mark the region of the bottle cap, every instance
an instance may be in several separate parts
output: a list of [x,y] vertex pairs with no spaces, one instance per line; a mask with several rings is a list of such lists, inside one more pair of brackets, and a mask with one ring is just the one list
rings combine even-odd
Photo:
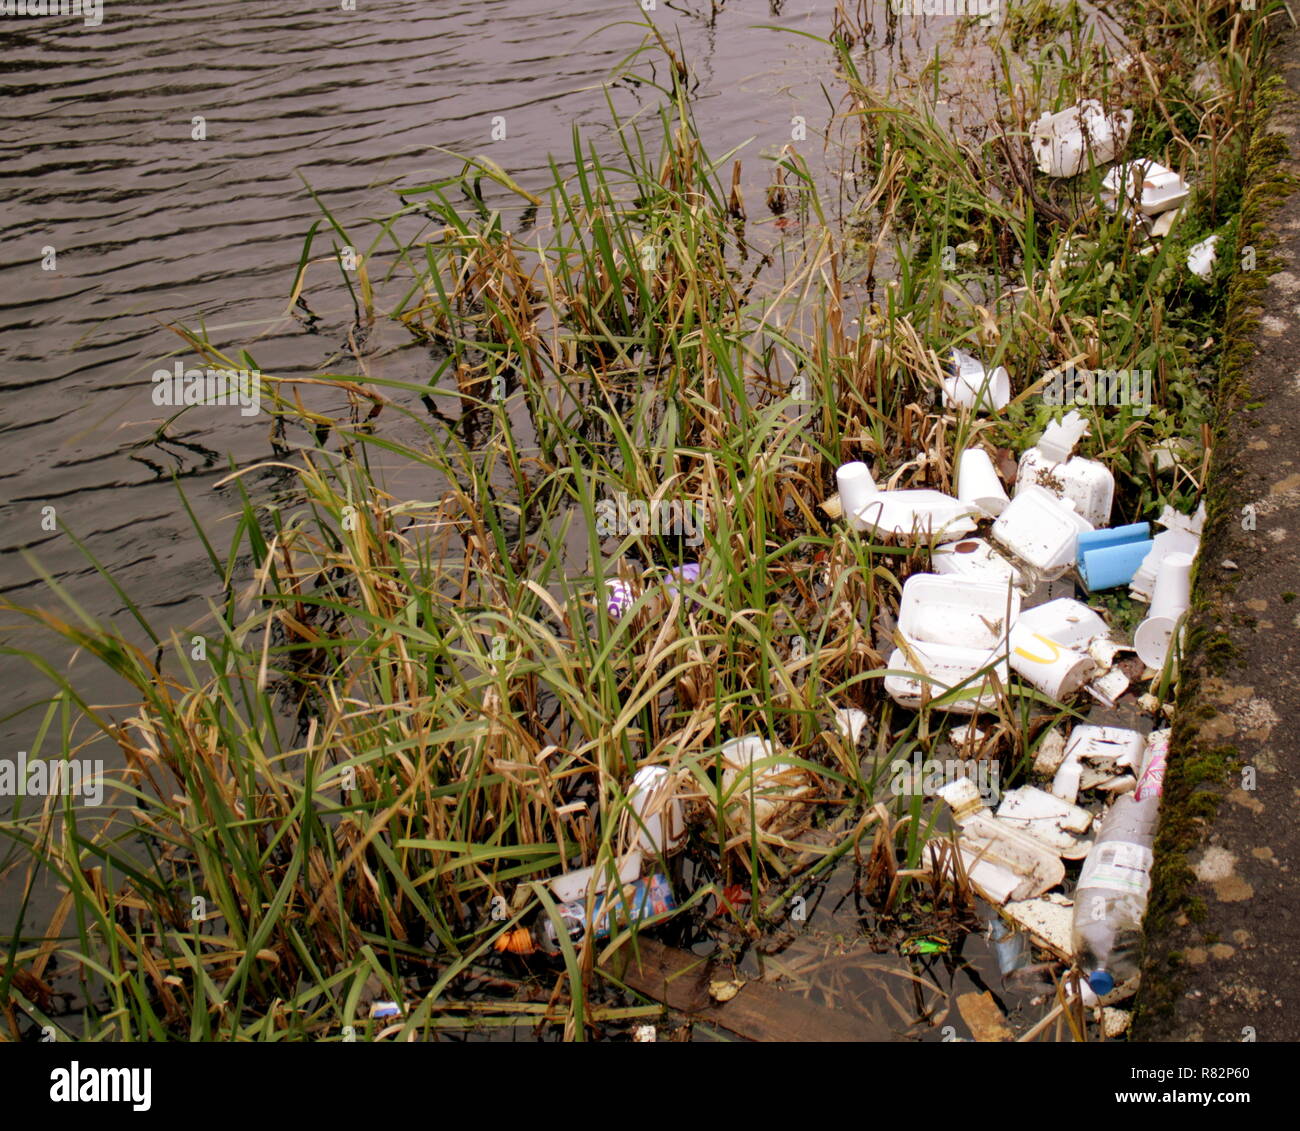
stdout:
[[1069,458],[1080,437],[1088,430],[1087,421],[1076,411],[1071,410],[1062,420],[1049,423],[1036,446],[1050,460],[1055,463],[1063,462]]
[[1111,974],[1103,969],[1093,970],[1089,975],[1088,980],[1089,987],[1098,995],[1103,996],[1115,989],[1115,983]]
[[535,952],[536,947],[532,939],[530,930],[526,927],[519,927],[501,934],[494,942],[494,949],[499,953],[511,953],[519,955],[530,955]]

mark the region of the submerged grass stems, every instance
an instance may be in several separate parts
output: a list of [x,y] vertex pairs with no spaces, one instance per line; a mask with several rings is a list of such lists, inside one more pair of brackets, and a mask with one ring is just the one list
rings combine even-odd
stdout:
[[[491,950],[502,933],[556,909],[544,881],[566,866],[611,869],[640,831],[627,792],[637,767],[660,764],[680,778],[690,817],[688,850],[670,867],[682,905],[673,929],[699,937],[722,886],[747,887],[751,930],[771,927],[852,852],[860,891],[887,917],[919,891],[960,918],[969,896],[958,861],[953,881],[922,865],[940,814],[929,798],[893,794],[890,764],[947,750],[951,693],[912,713],[882,694],[901,581],[928,566],[928,547],[875,542],[847,531],[822,511],[840,462],[863,457],[891,485],[953,488],[953,454],[973,443],[1011,452],[1050,415],[1034,385],[1051,365],[1155,369],[1159,397],[1150,413],[1093,409],[1091,450],[1116,467],[1123,521],[1200,492],[1202,423],[1220,290],[1189,281],[1179,264],[1188,239],[1230,221],[1249,66],[1261,42],[1209,13],[1171,3],[1167,31],[1148,39],[1125,77],[1074,23],[1070,55],[1046,51],[1024,84],[1004,51],[996,132],[982,146],[953,140],[923,98],[903,105],[868,87],[843,36],[836,40],[850,119],[861,119],[866,190],[848,233],[827,228],[809,166],[788,148],[768,199],[801,217],[778,251],[758,247],[733,177],[735,154],[710,158],[694,126],[682,62],[674,55],[658,118],[613,119],[612,147],[572,137],[571,164],[552,163],[550,186],[534,193],[479,158],[456,175],[410,187],[361,252],[350,346],[357,370],[291,382],[265,377],[274,457],[225,477],[231,521],[196,533],[213,568],[208,617],[194,626],[157,626],[119,589],[135,623],[129,635],[88,615],[54,578],[44,578],[59,607],[19,609],[36,627],[113,672],[128,691],[124,707],[86,703],[69,674],[30,655],[54,685],[31,744],[32,757],[104,756],[118,804],[94,815],[62,798],[0,819],[6,883],[60,893],[52,920],[15,931],[0,969],[1,1024],[14,1039],[41,1031],[99,1039],[347,1039],[363,1031],[395,1038],[500,1026],[551,1027],[573,1040],[613,1032],[659,1007],[627,1003],[596,971],[599,959],[636,941],[634,928],[564,946],[562,963],[531,968]],[[1037,178],[1022,141],[1026,121],[1107,81],[1139,112],[1130,155],[1186,153],[1198,197],[1173,236],[1144,258],[1127,227],[1097,207],[1095,172],[1061,185]],[[768,736],[815,787],[792,801],[784,824],[760,828],[753,789],[722,786],[720,743],[746,733]],[[1003,417],[946,412],[937,397],[943,354],[955,344],[1011,369],[1018,396]],[[983,750],[1014,780],[1065,707],[1002,687]],[[377,319],[402,325],[430,354],[428,382],[371,376],[365,344]],[[611,501],[621,497],[704,516],[691,530],[610,526]],[[1182,91],[1196,38],[1223,66],[1224,88],[1208,100]],[[256,369],[256,359],[179,328],[189,348],[215,365]],[[633,583],[637,600],[619,621],[604,615],[604,583],[616,576]],[[832,722],[841,707],[864,709],[870,725],[856,746]],[[306,241],[291,302],[324,282]],[[368,1003],[400,1000],[405,1014],[386,1028],[365,1018]],[[1150,454],[1172,438],[1193,446],[1162,472]],[[693,559],[701,578],[669,592],[669,570]],[[364,247],[320,202],[339,246]],[[898,272],[881,292],[873,273],[886,262]]]

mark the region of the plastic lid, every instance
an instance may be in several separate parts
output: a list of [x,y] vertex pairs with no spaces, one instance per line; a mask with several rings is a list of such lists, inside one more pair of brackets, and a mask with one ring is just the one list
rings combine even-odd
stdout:
[[1111,974],[1103,969],[1091,971],[1088,978],[1088,984],[1093,991],[1101,997],[1115,989],[1115,983]]
[[1053,421],[1048,425],[1036,446],[1046,457],[1054,462],[1062,462],[1069,458],[1080,437],[1087,431],[1088,426],[1086,420],[1076,411],[1072,411],[1059,421]]

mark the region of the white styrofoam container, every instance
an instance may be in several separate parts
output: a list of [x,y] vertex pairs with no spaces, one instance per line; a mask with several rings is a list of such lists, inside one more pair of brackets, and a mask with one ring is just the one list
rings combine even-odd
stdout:
[[1022,611],[1018,622],[1035,632],[1069,648],[1084,649],[1094,640],[1107,634],[1107,626],[1100,615],[1083,603],[1071,598],[1060,598],[1032,608]]
[[[884,689],[896,703],[906,707],[919,708],[926,693],[931,701],[958,686],[965,685],[961,697],[939,708],[957,714],[971,714],[976,711],[992,709],[998,701],[988,674],[978,675],[987,668],[996,674],[1003,688],[1008,687],[1009,669],[1004,653],[917,641],[908,643],[932,683],[901,675],[885,676]],[[915,672],[903,649],[895,649],[888,660],[888,668],[897,671]]]
[[1081,838],[1091,823],[1091,814],[1086,810],[1035,787],[1025,786],[1005,794],[996,813],[997,820],[1007,823],[1036,838],[1066,859],[1079,859],[1085,857],[1093,842]]
[[977,528],[971,516],[977,508],[935,490],[927,489],[877,491],[850,517],[857,529],[870,531],[880,536],[890,535],[904,539],[915,536],[925,538],[937,536],[958,537]]
[[1137,770],[1145,749],[1146,739],[1140,732],[1125,728],[1082,725],[1074,728],[1067,743],[1065,759],[1112,761],[1117,767]]
[[1020,458],[1014,494],[1018,495],[1028,486],[1036,486],[1059,498],[1070,499],[1077,512],[1090,524],[1089,529],[1108,526],[1115,487],[1113,474],[1103,463],[1078,456],[1056,462],[1036,446],[1027,450]]
[[1040,170],[1051,177],[1072,177],[1081,172],[1090,156],[1097,166],[1111,161],[1127,142],[1134,118],[1134,112],[1128,109],[1107,115],[1100,102],[1094,99],[1085,99],[1076,105],[1056,113],[1042,115],[1030,127],[1031,146]]
[[1119,700],[1128,689],[1131,681],[1121,668],[1115,666],[1102,675],[1091,680],[1086,686],[1088,693],[1107,707],[1114,708]]
[[1190,194],[1190,188],[1177,173],[1152,160],[1138,160],[1113,167],[1102,181],[1102,201],[1113,208],[1121,196],[1143,215],[1152,216],[1177,207],[1186,201]]
[[[971,883],[991,902],[1001,904],[1009,898],[1022,899],[1034,897],[1058,885],[1064,878],[1064,865],[1056,852],[1028,833],[996,817],[986,808],[973,803],[970,779],[959,779],[938,792],[952,809],[954,821],[959,825],[958,846]],[[938,861],[931,855],[932,864]]]
[[995,550],[987,541],[977,538],[968,538],[935,547],[931,557],[931,564],[935,573],[942,575],[952,575],[970,578],[1012,583],[1019,587],[1022,583],[1022,574],[1015,566]]
[[907,579],[904,585],[898,620],[899,629],[909,642],[931,643],[985,651],[999,647],[1019,615],[1021,594],[1007,581],[979,580],[960,576],[933,574],[917,574]]
[[1092,524],[1057,496],[1040,487],[1027,485],[1019,488],[1007,509],[995,520],[992,530],[994,538],[1041,575],[1061,574],[1075,563],[1078,533],[1093,529]]

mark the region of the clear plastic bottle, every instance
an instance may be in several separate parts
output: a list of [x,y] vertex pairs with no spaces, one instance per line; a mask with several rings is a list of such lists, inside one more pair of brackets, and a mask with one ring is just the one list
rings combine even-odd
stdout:
[[1084,864],[1075,893],[1072,940],[1076,961],[1094,992],[1102,996],[1137,974],[1141,928],[1151,884],[1152,852],[1160,795],[1146,796],[1141,802],[1131,795],[1123,795],[1110,807]]
[[1016,975],[1030,964],[1030,955],[1023,935],[999,916],[995,912],[987,922],[987,936],[998,966],[1004,987],[1015,980]]

